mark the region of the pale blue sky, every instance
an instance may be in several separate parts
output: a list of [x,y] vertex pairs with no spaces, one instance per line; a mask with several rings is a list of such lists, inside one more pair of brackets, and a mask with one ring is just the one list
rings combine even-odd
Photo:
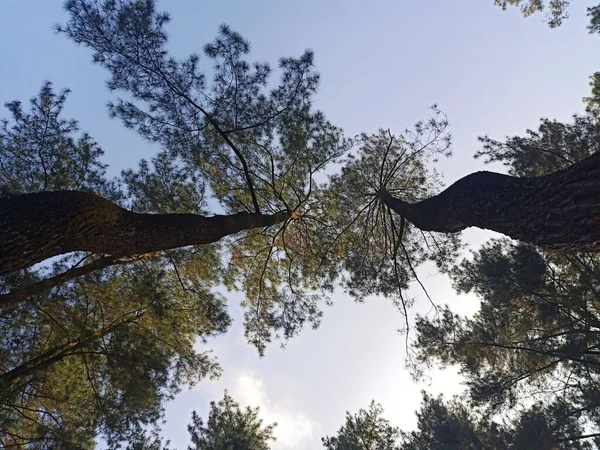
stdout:
[[[252,42],[252,58],[275,63],[280,56],[298,55],[306,48],[314,49],[322,80],[316,102],[332,121],[351,134],[383,127],[398,132],[427,115],[429,106],[435,102],[448,114],[454,139],[454,157],[441,165],[447,184],[483,165],[471,157],[478,148],[476,137],[484,133],[499,138],[536,127],[541,116],[567,120],[571,114],[582,111],[581,98],[588,94],[588,76],[600,68],[598,50],[600,38],[586,34],[585,2],[575,2],[570,19],[559,29],[549,30],[538,16],[524,20],[515,9],[504,13],[489,0],[348,0],[262,1],[171,0],[159,2],[159,8],[169,10],[173,19],[169,27],[172,52],[180,57],[199,50],[216,35],[218,25],[225,22]],[[390,421],[405,428],[413,427],[422,388],[451,393],[458,392],[457,377],[450,373],[434,376],[431,386],[413,384],[403,368],[404,338],[396,332],[403,320],[383,298],[358,306],[338,293],[333,307],[327,309],[320,330],[306,330],[283,351],[272,347],[262,361],[244,342],[239,319],[227,335],[209,343],[221,360],[225,372],[221,381],[204,383],[180,395],[168,408],[166,435],[180,449],[187,443],[186,427],[192,408],[204,415],[208,401],[218,399],[226,387],[241,401],[262,405],[266,420],[280,421],[278,449],[318,449],[320,436],[333,433],[342,424],[345,410],[355,411],[373,399],[383,403]],[[89,52],[52,33],[51,24],[65,20],[59,0],[3,0],[0,18],[0,101],[28,100],[47,79],[73,90],[65,111],[101,144],[114,174],[156,151],[117,121],[111,121],[104,106],[110,96],[103,84],[108,73],[90,63]],[[473,311],[477,304],[473,297],[455,296],[445,278],[423,271],[423,279],[437,303],[449,302],[460,311]],[[476,245],[488,234],[470,230],[465,237]],[[414,312],[426,309],[426,301],[418,290],[413,291],[418,300]],[[239,296],[230,295],[232,306],[239,302]]]

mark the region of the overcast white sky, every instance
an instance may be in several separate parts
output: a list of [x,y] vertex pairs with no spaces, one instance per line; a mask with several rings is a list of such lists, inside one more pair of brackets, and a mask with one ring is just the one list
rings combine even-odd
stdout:
[[[476,137],[485,133],[497,138],[522,133],[528,128],[536,128],[541,116],[567,120],[571,114],[582,111],[581,98],[588,94],[588,76],[600,68],[598,53],[600,38],[586,34],[585,1],[575,2],[570,18],[561,29],[550,30],[536,17],[524,19],[514,10],[503,13],[489,0],[370,0],[286,1],[176,0],[159,2],[159,8],[171,12],[171,50],[180,57],[199,50],[216,35],[218,25],[225,22],[252,42],[252,59],[274,63],[282,56],[298,55],[306,48],[314,49],[322,80],[316,103],[332,121],[351,134],[388,128],[398,133],[426,115],[431,104],[436,103],[448,114],[454,139],[454,157],[441,165],[447,184],[483,166],[471,157],[478,148]],[[377,298],[359,306],[338,292],[318,331],[306,330],[283,350],[273,346],[262,360],[243,342],[237,295],[230,295],[234,317],[238,319],[228,334],[208,343],[220,359],[225,373],[219,381],[203,383],[182,393],[168,408],[165,435],[179,449],[188,443],[186,427],[193,409],[204,415],[210,400],[218,400],[227,388],[240,403],[261,407],[266,422],[278,421],[276,449],[319,449],[321,436],[334,434],[343,421],[346,409],[354,412],[374,399],[383,405],[389,420],[407,430],[415,425],[421,389],[452,394],[460,391],[459,378],[454,372],[434,373],[430,384],[414,384],[403,367],[404,337],[397,332],[403,320],[387,301]],[[110,121],[104,106],[110,95],[103,86],[108,73],[90,64],[90,53],[53,34],[51,24],[65,20],[59,0],[3,0],[0,18],[0,101],[28,100],[48,78],[59,88],[69,86],[73,91],[65,111],[101,144],[114,175],[155,151],[117,121]],[[450,303],[457,311],[472,312],[478,307],[475,297],[455,296],[445,278],[424,271],[422,279],[436,303]],[[427,310],[427,299],[415,288],[416,306],[412,313]],[[477,246],[488,234],[470,230],[464,237]]]

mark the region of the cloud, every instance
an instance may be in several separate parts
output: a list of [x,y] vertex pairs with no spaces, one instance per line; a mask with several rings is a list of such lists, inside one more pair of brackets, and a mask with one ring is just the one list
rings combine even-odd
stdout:
[[260,416],[263,420],[265,424],[276,422],[277,426],[273,432],[277,440],[274,449],[301,448],[300,442],[313,437],[314,431],[314,423],[305,415],[299,412],[288,409],[273,401],[267,394],[263,381],[258,377],[251,373],[242,373],[237,378],[231,392],[233,398],[243,406],[260,407]]
[[242,374],[237,377],[236,383],[233,389],[234,396],[238,402],[251,406],[255,406],[260,405],[263,409],[267,399],[263,381],[260,379],[250,374]]

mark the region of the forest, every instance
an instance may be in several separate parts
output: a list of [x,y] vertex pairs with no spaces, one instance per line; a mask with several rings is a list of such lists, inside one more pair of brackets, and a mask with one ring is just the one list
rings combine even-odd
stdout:
[[[387,128],[352,135],[317,107],[321,79],[313,51],[279,59],[276,66],[250,60],[250,42],[229,25],[221,25],[215,38],[186,58],[173,54],[169,45],[170,16],[153,0],[69,0],[64,3],[65,21],[54,26],[57,38],[75,44],[106,80],[103,93],[110,118],[143,139],[147,156],[135,167],[109,167],[100,144],[71,117],[68,90],[46,80],[30,100],[7,98],[0,128],[0,446],[18,449],[174,449],[162,433],[167,405],[185,390],[221,376],[226,369],[210,346],[228,333],[234,321],[227,296],[240,295],[245,344],[267,361],[273,346],[288,344],[321,324],[334,292],[343,292],[347,301],[370,303],[376,296],[393,305],[400,321],[406,368],[416,382],[439,368],[457,368],[463,378],[464,395],[450,397],[423,392],[414,430],[395,426],[377,400],[339,418],[337,431],[318,437],[326,450],[509,449],[600,449],[600,72],[592,73],[583,111],[567,122],[542,117],[537,129],[503,139],[481,136],[475,157],[505,171],[476,171],[453,181],[442,177],[437,164],[452,155],[451,116],[435,104],[427,117],[400,133]],[[207,415],[194,411],[187,420],[189,450],[265,450],[277,447],[277,424],[263,417],[259,405],[244,406],[227,390],[208,403]],[[569,21],[570,1],[490,0],[499,16],[515,10],[556,30]],[[474,315],[460,314],[429,293],[431,279],[421,275],[426,267],[449,279],[455,293],[474,295],[480,303]],[[496,233],[482,245],[471,248],[462,233],[471,227]],[[600,33],[600,6],[587,7],[588,33]]]

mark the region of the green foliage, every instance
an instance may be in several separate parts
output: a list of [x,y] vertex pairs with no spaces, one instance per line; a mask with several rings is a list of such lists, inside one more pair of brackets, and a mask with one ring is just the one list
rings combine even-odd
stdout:
[[450,137],[446,130],[448,124],[445,116],[434,107],[432,117],[427,121],[417,123],[413,130],[406,130],[404,134],[397,136],[383,130],[374,135],[362,135],[356,139],[357,152],[348,156],[340,173],[331,176],[328,184],[321,192],[321,216],[330,226],[324,229],[321,237],[326,242],[320,246],[328,251],[323,256],[325,265],[335,263],[339,268],[331,273],[340,272],[344,274],[343,285],[352,296],[360,300],[370,295],[381,294],[392,298],[405,314],[410,302],[402,293],[409,283],[417,279],[416,268],[425,261],[432,260],[443,270],[460,249],[457,235],[422,232],[391,211],[381,199],[384,190],[396,197],[412,203],[422,200],[432,195],[440,185],[438,174],[427,167],[439,157],[449,155]]
[[527,130],[527,137],[509,137],[503,142],[492,139],[487,136],[479,138],[483,145],[483,149],[477,152],[475,158],[484,157],[486,162],[501,162],[508,167],[509,174],[520,177],[539,176],[563,169],[600,150],[598,130],[596,120],[592,115],[579,116],[575,115],[571,124],[564,124],[554,120],[542,119],[538,131]]
[[211,402],[208,418],[205,422],[193,411],[192,422],[187,428],[191,436],[192,445],[188,446],[188,450],[270,450],[270,441],[276,441],[272,434],[276,424],[272,424],[264,426],[262,421],[259,417],[260,409],[247,407],[244,411],[239,406],[226,391],[223,399],[218,402]]
[[[595,72],[590,78],[591,95],[583,99],[586,106],[586,111],[590,113],[596,120],[600,115],[600,72]],[[600,33],[600,5],[587,8],[587,14],[590,19],[590,24],[587,29],[591,33]]]
[[526,409],[515,411],[501,422],[491,421],[488,416],[483,415],[456,398],[445,402],[442,397],[435,398],[423,392],[423,399],[421,408],[417,413],[418,420],[417,429],[408,433],[402,432],[402,450],[473,450],[525,450],[536,449],[543,450],[590,450],[596,448],[584,431],[576,416],[569,415],[570,406],[560,401],[550,404],[535,403]]
[[467,406],[456,399],[444,402],[441,396],[436,398],[424,392],[421,409],[417,413],[418,421],[417,430],[409,432],[402,432],[402,450],[469,450],[473,449],[484,450],[498,450],[511,448],[507,444],[510,434],[503,430],[498,424],[480,418]]
[[591,33],[596,33],[600,32],[600,5],[595,6],[587,8],[587,14],[590,19],[590,24],[588,27],[588,31]]
[[361,408],[356,415],[352,415],[347,411],[345,424],[340,427],[336,436],[322,438],[323,445],[328,450],[399,450],[398,440],[400,435],[398,428],[391,426],[388,420],[383,417],[383,408],[378,404],[372,401],[367,410]]
[[[306,52],[298,58],[281,58],[279,65],[279,83],[270,82],[271,69],[266,63],[248,63],[249,43],[225,25],[215,40],[204,47],[203,57],[195,54],[181,61],[168,55],[167,14],[157,12],[153,1],[98,1],[72,0],[65,3],[71,19],[57,30],[93,52],[93,60],[110,72],[109,89],[127,96],[108,105],[111,114],[152,142],[158,143],[166,150],[154,160],[157,169],[167,164],[175,164],[170,173],[188,176],[187,186],[196,190],[178,194],[182,184],[165,191],[167,197],[151,200],[165,205],[175,195],[184,195],[178,211],[184,212],[203,196],[215,200],[229,214],[240,210],[269,212],[294,211],[294,218],[270,229],[249,231],[227,241],[230,256],[224,280],[227,288],[244,290],[246,338],[262,353],[274,336],[285,341],[295,335],[307,323],[316,328],[321,318],[321,302],[344,273],[343,283],[349,293],[359,299],[378,292],[392,297],[404,312],[410,301],[401,293],[416,276],[415,267],[427,260],[433,260],[444,269],[458,250],[457,236],[422,233],[394,217],[381,201],[382,188],[409,201],[427,198],[438,184],[437,175],[426,168],[427,163],[450,152],[446,118],[436,108],[432,118],[397,138],[382,134],[357,137],[358,152],[348,159],[341,174],[333,176],[325,186],[317,182],[330,163],[340,162],[352,143],[311,104],[320,78],[314,69],[312,52]],[[133,193],[150,183],[160,184],[167,179],[145,180],[143,164],[137,179],[127,172],[123,175]],[[200,70],[203,59],[213,64],[212,81]]]
[[416,429],[408,432],[400,431],[383,418],[383,408],[372,402],[368,410],[361,410],[354,416],[347,413],[346,422],[340,429],[336,437],[327,437],[322,439],[325,448],[329,450],[513,450],[591,450],[599,448],[600,439],[584,427],[579,414],[573,414],[572,406],[561,400],[548,404],[537,402],[531,403],[528,407],[514,410],[502,418],[493,419],[488,415],[464,401],[455,397],[448,401],[444,400],[442,396],[434,397],[424,392],[421,407],[416,413],[418,421]]
[[572,406],[560,399],[553,403],[545,404],[537,402],[531,407],[519,415],[510,432],[510,448],[526,450],[535,446],[535,448],[551,450],[555,449],[574,450],[590,450],[599,448],[599,440],[587,432],[591,431],[585,427],[585,423],[579,414],[573,414]]
[[499,6],[505,11],[509,5],[519,7],[524,16],[526,17],[539,12],[545,12],[545,19],[550,27],[553,28],[561,25],[564,19],[568,18],[568,8],[572,0],[549,0],[547,3],[542,0],[494,0],[495,5]]
[[[112,449],[118,442],[126,441],[143,427],[155,424],[161,419],[163,403],[174,396],[183,384],[193,384],[203,377],[218,375],[219,369],[209,352],[195,350],[196,340],[224,332],[229,323],[222,299],[209,292],[206,279],[197,281],[194,288],[184,290],[176,274],[156,258],[148,258],[123,267],[106,269],[59,286],[46,295],[33,297],[13,310],[2,311],[0,318],[3,334],[0,344],[3,356],[0,366],[2,390],[0,394],[0,414],[3,432],[20,444],[30,443],[33,448],[43,448],[55,441],[76,446],[93,441],[97,434],[104,436]],[[182,265],[178,271],[190,281],[188,268]],[[203,263],[195,259],[190,265]]]
[[[112,182],[105,179],[101,148],[87,135],[78,136],[77,122],[60,118],[68,90],[55,94],[47,82],[26,113],[18,101],[7,104],[13,118],[0,129],[0,195],[75,189],[96,192],[140,213],[294,212],[292,219],[264,230],[252,230],[210,246],[184,248],[109,262],[99,270],[29,295],[26,301],[0,309],[0,431],[8,437],[2,443],[33,448],[93,448],[96,436],[102,436],[111,448],[163,448],[156,429],[165,403],[183,386],[220,372],[214,360],[195,343],[225,331],[230,322],[222,298],[211,291],[218,282],[244,291],[246,337],[262,353],[274,336],[286,341],[306,324],[319,325],[323,295],[339,284],[358,301],[379,293],[391,298],[405,314],[411,302],[402,292],[417,278],[416,267],[430,260],[446,272],[461,248],[457,235],[422,232],[386,207],[385,194],[413,204],[434,195],[442,184],[430,164],[451,152],[447,118],[435,108],[431,118],[398,136],[382,131],[349,141],[312,104],[319,80],[311,52],[279,60],[279,82],[271,81],[272,70],[266,63],[248,63],[249,43],[225,25],[202,53],[180,60],[168,55],[167,14],[157,12],[153,0],[66,1],[70,20],[57,30],[92,51],[94,61],[109,72],[108,89],[122,96],[109,104],[110,113],[149,141],[161,145],[161,151]],[[536,435],[542,448],[580,440],[584,431],[599,429],[598,360],[598,261],[594,255],[560,255],[505,241],[494,241],[452,271],[457,290],[477,293],[483,300],[480,312],[470,320],[443,309],[435,319],[418,319],[417,361],[426,367],[434,362],[460,365],[468,381],[472,403],[486,412],[521,404],[530,395],[543,402],[517,415],[513,425],[500,426],[481,418],[463,405],[425,397],[416,433],[403,434],[406,448],[441,448],[452,440],[461,448],[498,448],[509,433],[513,448],[528,448]],[[506,163],[515,176],[537,176],[561,169],[598,150],[594,86],[589,116],[576,116],[572,126],[544,119],[539,130],[501,142],[485,137],[479,156]],[[190,428],[194,449],[268,448],[274,426],[263,427],[256,409],[242,410],[227,394],[221,402],[213,404],[206,424],[195,413]],[[350,416],[335,436],[322,439],[327,449],[397,449],[400,432],[382,417],[383,409],[374,403]],[[49,265],[27,269],[0,279],[0,296],[98,260],[106,255],[69,255]],[[542,1],[496,0],[499,6],[518,5],[526,15],[545,9]],[[548,2],[550,26],[557,26],[566,15],[567,0]],[[342,161],[343,167],[324,181],[323,170]],[[597,8],[590,8],[591,31],[597,31]],[[210,81],[200,68],[202,59],[212,65]]]
[[[164,404],[185,384],[194,384],[202,378],[219,375],[219,368],[210,352],[197,349],[198,341],[225,332],[230,322],[223,298],[211,292],[222,276],[219,246],[203,246],[174,250],[158,255],[144,255],[133,259],[113,260],[99,270],[36,292],[21,303],[5,303],[0,311],[0,429],[4,445],[27,446],[34,449],[57,448],[94,448],[96,436],[103,436],[111,449],[123,441],[134,446],[149,429],[160,423]],[[17,101],[8,105],[13,121],[4,121],[0,142],[0,156],[4,193],[9,195],[43,190],[78,189],[100,193],[123,204],[129,203],[138,212],[180,212],[184,206],[188,212],[201,212],[204,207],[202,181],[193,174],[186,174],[177,162],[160,153],[151,164],[142,161],[139,171],[126,170],[120,180],[111,183],[104,178],[104,166],[100,161],[102,151],[87,134],[77,137],[77,122],[60,117],[68,91],[56,94],[47,82],[26,112]],[[0,278],[0,296],[68,272],[73,268],[103,260],[103,255],[67,255],[47,265],[32,268]]]
[[236,212],[240,209],[254,210],[249,183],[254,187],[260,209],[274,212],[286,209],[297,210],[305,197],[314,172],[339,153],[339,130],[329,124],[320,112],[312,110],[312,100],[319,78],[313,67],[313,54],[307,51],[300,58],[281,58],[279,66],[281,73],[280,84],[268,90],[271,67],[264,63],[251,64],[243,59],[249,51],[249,44],[238,34],[223,25],[216,40],[204,47],[204,56],[214,64],[213,81],[210,86],[199,67],[200,56],[194,55],[180,61],[168,56],[165,26],[169,15],[156,12],[153,1],[107,2],[70,1],[65,5],[71,16],[69,23],[57,29],[77,43],[91,48],[95,62],[110,71],[109,90],[127,93],[131,100],[118,99],[109,106],[111,113],[150,141],[158,142],[174,156],[179,156],[191,167],[202,170],[214,195],[228,211]]
[[[286,340],[295,335],[306,321],[317,326],[320,314],[315,292],[323,285],[312,234],[321,224],[310,216],[316,184],[315,176],[344,153],[348,146],[340,131],[326,120],[322,113],[313,109],[311,101],[320,79],[313,66],[313,55],[309,50],[298,58],[282,58],[279,63],[280,81],[275,84],[270,82],[271,68],[265,63],[250,63],[245,60],[250,48],[248,42],[226,26],[222,26],[216,39],[204,47],[204,59],[213,64],[211,83],[200,69],[201,56],[195,55],[180,61],[168,55],[166,27],[168,15],[157,12],[153,1],[118,1],[94,2],[77,0],[65,3],[71,19],[57,29],[75,42],[92,49],[94,61],[110,71],[109,89],[127,95],[108,105],[111,114],[152,142],[158,143],[166,150],[153,160],[157,168],[170,164],[175,165],[168,173],[182,179],[165,192],[165,197],[149,199],[153,203],[171,204],[170,211],[194,212],[201,198],[214,199],[229,214],[241,210],[266,212],[293,211],[303,220],[291,220],[271,229],[246,232],[232,243],[226,285],[234,289],[243,289],[246,294],[246,333],[248,340],[262,352],[274,333]],[[147,179],[143,164],[139,174],[123,173],[132,194],[149,187],[149,183],[162,184],[167,178]]]
[[[593,115],[597,119],[600,115],[600,72],[595,72],[590,78],[591,95],[583,99],[586,106],[586,111]],[[599,10],[600,13],[600,7]]]
[[[466,446],[455,448],[569,448],[598,449],[597,434],[600,429],[600,406],[597,388],[600,367],[597,360],[600,299],[597,283],[600,262],[595,254],[544,251],[528,244],[499,239],[492,240],[451,270],[451,275],[457,292],[474,292],[481,300],[480,310],[471,318],[462,317],[443,307],[433,318],[419,317],[416,324],[417,338],[413,348],[416,354],[415,375],[436,363],[442,366],[457,365],[467,380],[469,407],[476,407],[477,415],[462,420],[470,430],[496,430],[504,446],[497,444]],[[541,176],[570,166],[599,150],[596,118],[592,115],[575,116],[572,125],[543,119],[538,131],[527,130],[527,137],[509,137],[504,143],[485,137],[480,139],[485,146],[475,156],[506,164],[510,174],[520,177]],[[433,412],[442,417],[458,417],[465,407],[455,404],[445,404],[426,398],[420,419]],[[434,425],[420,425],[419,436],[424,436],[433,448],[441,448],[434,432],[441,421],[430,418],[427,422]],[[495,414],[503,420],[502,427],[482,420]],[[422,441],[416,448],[427,448]]]
[[38,95],[30,100],[30,111],[25,111],[18,100],[5,104],[13,118],[1,120],[0,137],[0,195],[13,195],[34,192],[60,190],[74,190],[91,191],[109,197],[116,197],[115,186],[105,180],[105,166],[99,160],[103,152],[90,136],[84,133],[80,136],[76,135],[79,130],[77,121],[60,117],[70,90],[65,89],[55,94],[51,82],[45,82]]
[[170,157],[167,152],[160,152],[152,159],[150,165],[147,160],[142,160],[137,171],[130,169],[122,170],[122,183],[126,186],[128,193],[127,197],[130,209],[135,212],[146,213],[171,213],[180,214],[184,213],[205,214],[207,210],[204,179],[200,173],[191,171],[185,166],[175,159]]
[[[500,240],[489,243],[476,253],[472,261],[465,260],[455,270],[453,275],[458,292],[475,292],[483,299],[479,312],[471,319],[460,317],[446,308],[434,319],[420,318],[417,323],[418,337],[415,346],[420,361],[427,365],[436,360],[443,365],[457,364],[466,378],[472,402],[498,412],[505,407],[514,407],[527,398],[534,398],[546,405],[556,404],[559,398],[564,417],[556,423],[569,425],[565,418],[575,418],[577,426],[596,430],[599,426],[600,399],[596,389],[600,372],[596,351],[600,344],[598,330],[600,323],[600,301],[596,280],[600,275],[598,258],[591,254],[573,254],[565,255],[542,252],[530,246]],[[551,430],[557,427],[548,425]]]

